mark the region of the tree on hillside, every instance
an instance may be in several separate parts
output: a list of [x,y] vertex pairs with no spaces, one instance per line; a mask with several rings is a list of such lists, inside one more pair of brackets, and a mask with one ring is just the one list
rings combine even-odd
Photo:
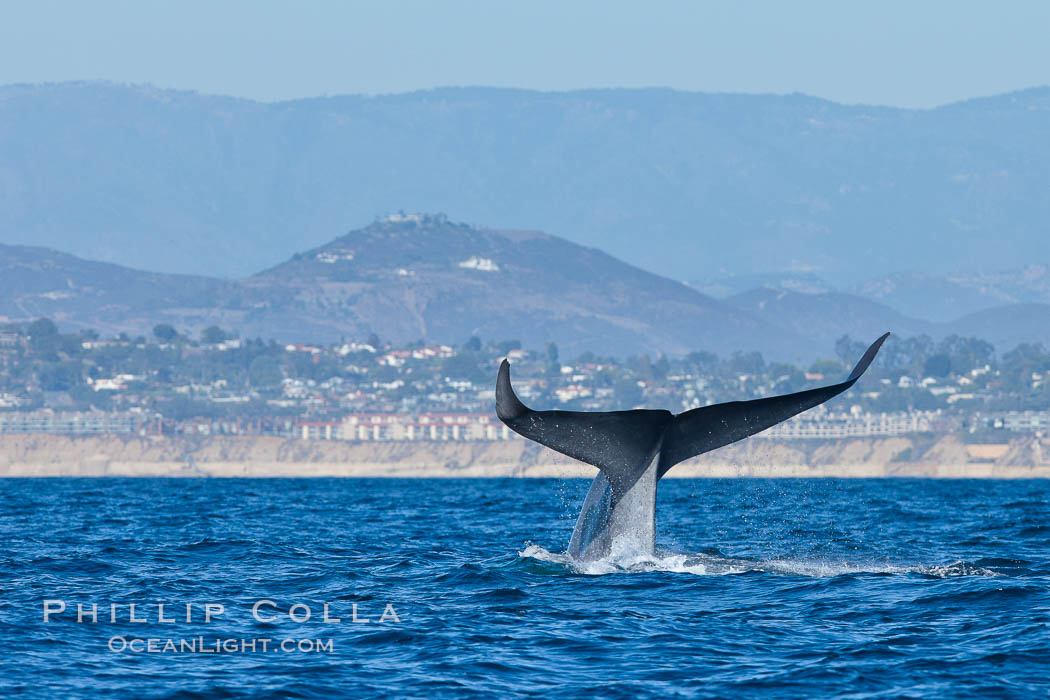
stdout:
[[982,367],[991,363],[994,355],[994,346],[987,341],[974,337],[962,337],[953,334],[943,339],[938,345],[938,352],[945,354],[950,358],[951,370],[958,374],[963,374],[975,368]]
[[522,345],[520,340],[511,339],[507,340],[501,341],[495,346],[499,355],[507,355],[510,351],[521,349]]
[[745,374],[758,375],[763,373],[765,369],[765,364],[764,359],[761,353],[757,351],[746,352],[738,351],[734,351],[733,355],[728,361],[728,365],[731,371],[737,374]]
[[47,318],[41,318],[30,323],[27,329],[27,334],[32,338],[42,338],[54,336],[58,334],[58,330],[54,322]]
[[221,343],[228,339],[227,333],[217,326],[213,326],[206,327],[201,333],[201,338],[203,343],[212,345]]
[[545,347],[546,363],[545,367],[547,375],[557,375],[560,371],[559,351],[557,345],[553,342],[548,342]]
[[947,354],[939,353],[926,358],[923,367],[923,374],[928,377],[941,378],[948,376],[950,374],[952,367],[951,359]]
[[50,354],[55,352],[59,344],[60,339],[57,327],[49,318],[41,318],[28,325],[26,332],[29,337],[29,343],[30,347],[35,353],[42,354]]
[[1024,343],[1019,345],[1004,355],[1001,365],[1001,374],[1003,387],[1007,392],[1019,396],[1027,396],[1032,394],[1034,390],[1048,382],[1034,378],[1050,371],[1050,353],[1040,344]]
[[642,403],[644,396],[644,391],[635,380],[627,379],[623,379],[615,382],[613,387],[614,395],[617,405],[622,409],[630,409]]
[[812,363],[807,371],[810,373],[818,373],[828,377],[834,378],[844,374],[845,370],[843,366],[840,362],[830,359],[821,359]]
[[178,334],[175,328],[168,324],[159,324],[153,327],[153,333],[156,338],[162,342],[167,343],[174,341]]
[[249,380],[254,387],[267,387],[279,384],[283,380],[283,375],[278,359],[273,355],[260,355],[253,359],[248,368],[248,372]]
[[38,374],[38,378],[41,388],[46,391],[68,391],[81,382],[81,377],[79,364],[70,362],[49,364],[43,367]]
[[706,351],[695,351],[690,353],[684,358],[687,368],[688,366],[692,372],[700,374],[710,373],[714,371],[719,362],[718,356],[713,353]]
[[487,380],[487,373],[482,370],[477,355],[469,351],[463,351],[444,360],[441,370],[448,378],[467,380],[478,384]]

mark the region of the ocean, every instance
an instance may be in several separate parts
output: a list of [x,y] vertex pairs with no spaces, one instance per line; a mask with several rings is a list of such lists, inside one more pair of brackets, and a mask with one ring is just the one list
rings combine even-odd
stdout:
[[1050,687],[1050,485],[1047,481],[820,480],[664,480],[658,492],[656,557],[627,556],[579,567],[562,555],[588,483],[581,480],[440,480],[10,479],[0,482],[2,695],[6,696],[139,698],[346,697],[883,697],[1047,697]]

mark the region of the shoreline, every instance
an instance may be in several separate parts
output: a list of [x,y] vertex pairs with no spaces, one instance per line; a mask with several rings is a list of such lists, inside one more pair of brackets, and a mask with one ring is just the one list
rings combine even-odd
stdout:
[[[199,436],[105,436],[75,437],[39,434],[0,434],[0,477],[172,477],[305,478],[336,477],[401,478],[593,478],[597,469],[524,440],[489,442],[366,442],[310,441],[269,437]],[[1008,443],[993,445],[966,444],[960,435],[914,436],[828,440],[778,440],[753,438],[686,461],[668,473],[667,478],[985,478],[999,479],[1050,478],[1050,444],[1033,435],[1016,436]]]

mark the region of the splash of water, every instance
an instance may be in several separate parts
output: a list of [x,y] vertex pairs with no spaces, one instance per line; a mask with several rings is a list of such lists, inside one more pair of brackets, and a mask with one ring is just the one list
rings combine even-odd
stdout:
[[565,553],[555,553],[535,544],[527,543],[518,554],[522,559],[531,559],[561,566],[574,573],[589,575],[660,572],[693,574],[703,576],[716,576],[757,572],[788,576],[800,576],[810,578],[826,578],[847,575],[870,574],[917,574],[934,578],[950,578],[964,576],[1001,576],[996,571],[967,562],[959,561],[947,564],[927,565],[906,565],[782,559],[756,560],[702,554],[684,554],[657,550],[650,554],[628,547],[622,547],[614,540],[614,546],[608,557],[592,561],[581,561]]

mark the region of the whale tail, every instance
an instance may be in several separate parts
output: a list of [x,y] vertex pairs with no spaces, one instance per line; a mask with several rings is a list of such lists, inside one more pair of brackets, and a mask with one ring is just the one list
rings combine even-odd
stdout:
[[511,387],[509,363],[504,359],[499,369],[496,387],[496,412],[501,421],[517,433],[561,453],[597,467],[604,473],[615,491],[626,492],[658,454],[660,459],[657,478],[661,477],[673,466],[685,460],[753,435],[818,405],[849,389],[863,375],[890,334],[886,333],[870,346],[844,381],[833,385],[790,394],[747,401],[737,401],[697,408],[675,415],[665,410],[633,410],[608,412],[532,411],[519,400]]

